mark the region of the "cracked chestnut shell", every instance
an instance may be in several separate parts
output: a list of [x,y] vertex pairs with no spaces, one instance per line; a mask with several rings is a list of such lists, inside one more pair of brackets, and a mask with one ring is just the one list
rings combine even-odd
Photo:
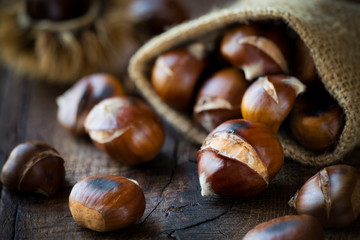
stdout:
[[73,134],[77,136],[85,134],[84,122],[88,113],[98,103],[104,99],[116,96],[121,96],[125,95],[124,89],[119,80],[115,77],[109,74],[101,73],[86,76],[81,79],[61,96],[57,100],[58,107],[57,116],[59,123]]
[[285,34],[276,26],[265,29],[255,24],[250,24],[235,28],[227,32],[224,36],[221,43],[221,54],[233,65],[244,71],[246,79],[250,81],[262,75],[279,74],[285,74],[289,72],[288,62],[287,58],[288,52],[288,41]]
[[243,118],[254,121],[263,123],[273,130],[271,131],[277,132],[285,118],[287,117],[292,109],[298,95],[304,92],[307,87],[296,78],[284,75],[272,75],[258,78],[246,91],[243,97],[241,105],[241,111]]
[[216,194],[226,196],[245,197],[257,194],[264,190],[282,167],[284,159],[284,151],[276,135],[267,127],[260,123],[241,119],[227,121],[223,123],[216,128],[209,134],[198,152],[198,173],[203,196]]
[[151,160],[160,152],[164,139],[165,133],[163,125],[160,119],[152,109],[145,103],[141,100],[133,97],[113,97],[102,101],[93,108],[88,115],[85,122],[85,127],[95,145],[112,157],[122,163],[129,164],[135,164],[145,162]]
[[111,231],[121,229],[133,224],[141,218],[145,209],[145,197],[143,191],[136,181],[114,175],[94,175],[81,180],[75,184],[71,191],[69,198],[69,207],[74,220],[83,227],[96,231],[101,232]]
[[219,71],[214,74],[202,84],[202,86],[197,96],[197,100],[194,109],[194,119],[210,132],[217,126],[228,120],[241,118],[241,114],[240,107],[243,96],[250,83],[245,78],[243,73],[235,68],[227,68]]
[[344,165],[334,165],[324,168],[313,176],[306,182],[289,202],[290,206],[295,207],[298,214],[305,214],[313,216],[317,218],[324,227],[343,227],[348,225],[358,218],[360,211],[360,179],[358,170],[352,166]]
[[25,5],[26,11],[31,18],[38,20],[45,19],[55,21],[62,21],[72,19],[83,15],[88,10],[92,0],[25,0]]
[[195,93],[195,87],[205,67],[205,50],[204,45],[200,44],[194,44],[187,48],[175,49],[162,54],[157,58],[152,71],[151,82],[156,92],[164,102],[173,107],[180,110],[186,110],[191,106]]
[[59,185],[63,182],[65,176],[64,161],[63,159],[55,149],[46,143],[38,141],[33,141],[20,144],[13,149],[2,169],[1,176],[1,181],[3,185],[12,190],[23,192],[36,192],[48,196],[54,194]]
[[298,143],[307,149],[316,152],[323,152],[331,148],[337,142],[342,131],[345,123],[343,111],[336,101],[328,96],[318,96],[319,92],[312,92],[313,96],[309,96],[309,94],[299,97],[295,104],[292,112],[290,116],[290,127],[292,134]]
[[323,230],[321,225],[317,219],[311,216],[307,215],[289,215],[285,216],[282,216],[260,224],[256,226],[251,230],[244,236],[243,240],[249,240],[253,239],[260,240],[284,240],[288,239],[297,240],[307,240],[312,239],[316,240],[325,239]]

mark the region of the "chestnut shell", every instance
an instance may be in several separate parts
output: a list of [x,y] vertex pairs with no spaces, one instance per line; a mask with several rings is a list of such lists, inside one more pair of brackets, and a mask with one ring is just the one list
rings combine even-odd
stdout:
[[145,162],[151,160],[160,152],[165,136],[165,131],[161,120],[153,110],[148,105],[138,98],[132,97],[113,97],[102,101],[93,108],[88,115],[85,123],[85,127],[96,146],[121,163],[130,164],[136,164]]
[[143,192],[139,185],[134,181],[123,177],[112,175],[94,175],[81,180],[75,184],[71,191],[69,198],[69,207],[74,220],[84,227],[101,232],[117,230],[124,228],[134,223],[141,218],[145,209],[145,197]]
[[2,169],[1,176],[1,181],[3,185],[10,189],[22,192],[36,192],[48,196],[54,194],[59,185],[63,182],[65,175],[64,161],[57,151],[53,147],[43,142],[37,141],[33,141],[20,144],[14,148]]
[[[247,197],[257,194],[264,190],[282,167],[284,159],[284,154],[283,149],[276,135],[267,127],[263,124],[241,119],[237,120],[229,120],[220,125],[211,132],[205,140],[202,148],[198,153],[198,171],[200,182],[202,186],[202,190],[207,187],[216,194],[224,196]],[[247,150],[247,144],[251,146],[255,151],[259,162],[251,166],[251,161],[247,163],[248,159],[237,159],[231,158],[219,150],[212,147],[204,148],[205,145],[215,139],[217,134],[229,134],[229,138],[240,139],[246,144],[238,142],[238,146],[231,145],[229,151],[232,152],[239,152]],[[204,182],[203,176],[206,178]],[[230,140],[236,143],[237,141]]]

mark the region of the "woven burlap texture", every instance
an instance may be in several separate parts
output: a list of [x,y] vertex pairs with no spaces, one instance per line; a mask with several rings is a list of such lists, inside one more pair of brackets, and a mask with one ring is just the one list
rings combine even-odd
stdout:
[[165,51],[188,42],[195,41],[209,35],[220,33],[225,27],[236,23],[245,23],[249,21],[264,20],[281,20],[296,32],[309,48],[319,74],[328,92],[337,100],[344,111],[346,123],[334,150],[320,154],[315,154],[298,145],[292,138],[281,132],[278,134],[284,148],[285,155],[306,165],[321,166],[332,164],[343,159],[346,154],[352,150],[360,139],[360,25],[360,6],[340,1],[320,0],[247,0],[238,2],[227,8],[213,11],[199,18],[175,27],[163,34],[154,38],[137,51],[130,61],[129,70],[130,76],[142,94],[165,119],[178,130],[196,143],[201,144],[207,134],[192,121],[190,116],[183,115],[165,104],[154,91],[150,83],[150,70],[155,58]]

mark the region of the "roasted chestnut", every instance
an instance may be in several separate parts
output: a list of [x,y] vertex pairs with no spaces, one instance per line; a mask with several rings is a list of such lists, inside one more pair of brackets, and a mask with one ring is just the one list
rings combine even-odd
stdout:
[[244,119],[260,122],[265,124],[273,130],[276,134],[281,124],[291,111],[296,99],[299,94],[304,92],[306,88],[304,84],[300,82],[297,78],[283,75],[272,75],[270,76],[260,77],[247,89],[243,97],[241,105],[241,112]]
[[227,68],[219,71],[214,74],[204,82],[197,96],[197,100],[194,109],[194,119],[210,132],[217,126],[228,120],[241,118],[241,114],[240,107],[243,96],[250,83],[245,78],[243,73],[235,68]]
[[69,207],[72,215],[75,221],[82,226],[99,232],[103,232],[116,230],[124,228],[134,223],[141,218],[145,209],[145,197],[143,191],[136,181],[122,177],[113,175],[93,175],[95,176],[88,177],[76,183],[72,189],[69,198]]
[[251,230],[244,236],[243,240],[284,240],[288,239],[297,240],[308,240],[313,239],[319,240],[324,239],[324,233],[321,225],[317,219],[311,216],[307,215],[289,215],[276,218],[258,225]]
[[288,53],[288,41],[284,32],[280,31],[280,28],[275,28],[275,27],[264,29],[255,24],[250,24],[234,28],[226,33],[223,38],[221,44],[221,53],[230,63],[244,71],[246,79],[250,81],[262,75],[279,74],[287,74],[289,70],[287,57]]
[[248,120],[239,119],[237,120],[230,120],[223,123],[216,128],[209,134],[198,152],[198,173],[203,196],[216,194],[226,196],[245,197],[257,194],[264,190],[282,167],[284,159],[284,154],[283,149],[275,133],[262,123],[253,122]]
[[195,87],[205,66],[205,47],[201,44],[195,44],[186,49],[182,48],[169,51],[159,56],[156,61],[152,71],[151,81],[154,89],[163,101],[173,107],[182,110],[186,110],[191,106],[195,93]]
[[64,160],[54,148],[43,142],[37,141],[33,141],[20,144],[13,149],[2,169],[1,176],[1,181],[3,185],[10,189],[22,192],[36,192],[48,196],[54,194],[59,185],[63,182],[65,174],[64,164]]
[[160,152],[164,139],[165,134],[163,125],[160,119],[152,109],[141,100],[133,97],[113,97],[102,101],[93,108],[88,115],[85,122],[85,127],[94,144],[112,157],[120,162],[127,164],[133,164],[140,163],[151,160]]
[[313,86],[320,83],[320,78],[317,73],[313,58],[311,57],[310,52],[308,48],[300,38],[297,38],[295,41],[294,51],[293,58],[293,68],[295,76],[304,83],[308,86]]
[[324,227],[343,227],[348,225],[358,218],[360,211],[360,178],[358,170],[352,166],[344,165],[335,165],[324,168],[313,176],[306,182],[289,202],[290,206],[295,207],[298,214],[305,214],[313,216],[317,218]]
[[319,97],[315,91],[311,94],[307,94],[297,99],[290,117],[290,127],[292,134],[298,143],[305,147],[306,149],[317,152],[323,152],[331,148],[337,141],[343,129],[345,123],[343,111],[336,101],[328,96]]
[[118,79],[110,74],[99,73],[86,76],[79,80],[76,84],[57,99],[58,108],[57,117],[58,120],[61,125],[75,135],[81,135],[85,134],[84,122],[87,115],[92,108],[103,99],[115,96],[121,96],[125,95],[124,89]]

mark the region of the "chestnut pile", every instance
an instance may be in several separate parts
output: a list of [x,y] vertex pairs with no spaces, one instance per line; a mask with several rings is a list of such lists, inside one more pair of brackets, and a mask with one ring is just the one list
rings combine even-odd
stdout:
[[95,145],[113,158],[124,164],[136,164],[145,162],[151,160],[160,152],[165,136],[165,131],[161,120],[153,110],[148,105],[138,98],[126,96],[122,86],[120,80],[111,75],[102,73],[88,75],[81,79],[71,88],[58,98],[58,120],[62,126],[75,135],[83,135],[88,133]]
[[173,108],[192,116],[195,121],[209,132],[222,123],[228,120],[241,118],[266,124],[276,134],[280,129],[291,132],[296,141],[306,149],[319,153],[330,150],[336,142],[343,128],[344,124],[342,109],[325,89],[317,74],[316,69],[308,49],[296,35],[279,22],[250,23],[246,25],[234,26],[226,31],[215,40],[206,40],[178,47],[163,53],[156,59],[151,71],[151,82],[154,89],[163,101]]

